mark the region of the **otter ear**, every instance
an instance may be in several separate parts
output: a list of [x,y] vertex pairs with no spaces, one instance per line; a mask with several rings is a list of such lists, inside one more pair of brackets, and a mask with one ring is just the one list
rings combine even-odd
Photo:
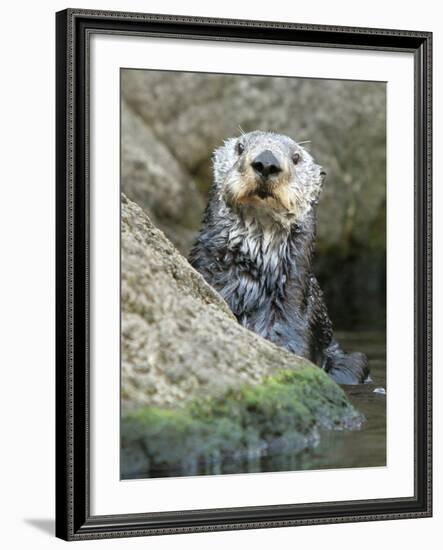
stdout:
[[315,195],[312,201],[311,200],[311,205],[314,206],[318,204],[323,185],[324,181],[326,177],[326,172],[322,169],[320,167],[320,178],[315,187],[315,191],[314,193]]
[[221,166],[226,156],[226,142],[223,143],[223,144],[215,149],[212,154],[212,161],[214,168],[220,169]]

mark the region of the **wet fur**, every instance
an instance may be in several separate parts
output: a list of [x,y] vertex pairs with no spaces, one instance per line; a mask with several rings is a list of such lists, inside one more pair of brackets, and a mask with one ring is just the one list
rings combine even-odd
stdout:
[[[301,356],[308,358],[326,370],[340,384],[354,384],[364,382],[369,374],[366,356],[360,353],[345,354],[335,339],[322,292],[311,268],[315,237],[315,212],[324,174],[309,153],[288,137],[270,133],[254,132],[240,137],[245,146],[245,152],[241,155],[236,152],[237,138],[229,140],[214,153],[214,180],[200,233],[190,255],[190,263],[224,298],[241,324],[265,338]],[[282,173],[269,184],[265,192],[250,167],[251,159],[264,148],[277,154],[283,168]],[[301,155],[300,162],[293,166],[290,160],[295,151]]]

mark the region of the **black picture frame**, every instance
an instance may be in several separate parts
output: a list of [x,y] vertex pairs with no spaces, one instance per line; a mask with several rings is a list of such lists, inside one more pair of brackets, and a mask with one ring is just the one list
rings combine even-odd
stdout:
[[[195,17],[69,9],[56,13],[56,328],[56,536],[66,540],[118,537],[333,523],[428,517],[432,515],[431,382],[431,354],[432,278],[431,222],[432,60],[432,33],[425,32],[202,18]],[[413,497],[306,504],[265,506],[104,516],[91,516],[89,502],[89,261],[89,38],[95,33],[178,37],[182,38],[376,50],[413,53],[415,68],[415,268],[415,491]]]

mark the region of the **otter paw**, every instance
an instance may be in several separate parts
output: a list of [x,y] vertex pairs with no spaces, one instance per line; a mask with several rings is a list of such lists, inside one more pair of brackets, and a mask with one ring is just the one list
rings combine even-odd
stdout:
[[360,352],[346,353],[340,350],[336,350],[326,356],[323,368],[338,384],[351,385],[373,382],[369,373],[368,361],[366,355]]

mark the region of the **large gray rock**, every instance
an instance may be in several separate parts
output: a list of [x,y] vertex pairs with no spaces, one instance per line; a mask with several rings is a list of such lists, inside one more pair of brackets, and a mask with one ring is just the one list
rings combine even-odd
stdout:
[[121,163],[123,190],[130,199],[144,206],[156,225],[167,232],[170,239],[182,250],[187,250],[191,245],[200,221],[200,216],[204,206],[204,199],[198,191],[188,173],[183,169],[170,151],[153,133],[152,129],[123,101],[121,113],[122,120]]
[[126,70],[122,78],[123,112],[123,191],[140,204],[183,254],[187,254],[200,221],[206,194],[212,178],[211,156],[213,151],[225,138],[240,134],[239,125],[245,130],[270,130],[287,134],[298,140],[311,140],[307,147],[328,173],[318,212],[317,271],[334,318],[342,320],[341,326],[366,325],[384,317],[384,303],[386,183],[385,168],[386,87],[384,83],[205,74],[158,71]]
[[123,195],[121,207],[122,253],[121,286],[122,308],[122,445],[121,454],[122,476],[126,478],[154,475],[195,475],[204,467],[206,473],[226,472],[226,462],[245,461],[248,465],[265,455],[299,451],[318,442],[320,428],[360,427],[361,417],[350,405],[343,391],[318,367],[266,341],[239,325],[225,302],[188,263],[161,231],[153,225],[142,209]]
[[124,409],[145,406],[175,407],[192,398],[218,394],[235,385],[257,382],[276,369],[306,366],[307,362],[266,341],[239,325],[225,302],[203,279],[155,226],[138,206],[122,195],[122,397]]
[[351,234],[355,238],[365,237],[385,200],[385,84],[376,82],[329,81],[310,79],[276,78],[147,71],[128,71],[124,73],[122,92],[125,100],[188,171],[208,186],[211,180],[211,167],[210,158],[213,150],[223,139],[239,134],[239,126],[248,131],[259,129],[288,134],[297,140],[310,140],[308,147],[327,171],[328,176],[320,210],[319,237],[321,242],[332,245]]

